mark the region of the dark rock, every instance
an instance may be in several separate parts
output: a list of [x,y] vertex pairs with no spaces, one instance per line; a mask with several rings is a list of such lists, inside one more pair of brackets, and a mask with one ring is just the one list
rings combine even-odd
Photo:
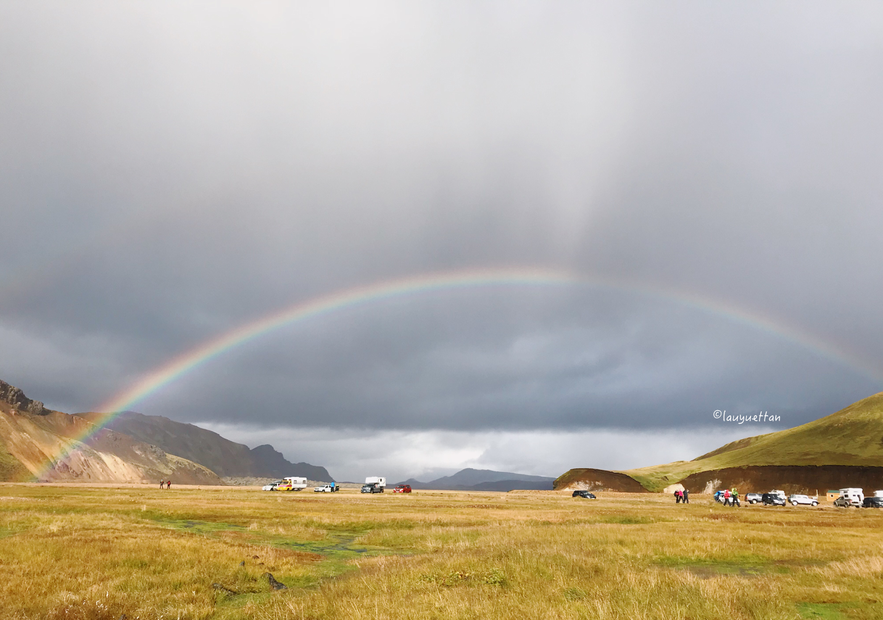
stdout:
[[271,573],[267,572],[262,575],[262,578],[265,578],[268,582],[271,588],[275,590],[282,590],[287,589],[287,586],[276,580]]
[[14,406],[18,409],[36,415],[48,415],[49,411],[44,406],[42,402],[30,399],[25,396],[21,389],[15,387],[1,380],[0,381],[0,399]]

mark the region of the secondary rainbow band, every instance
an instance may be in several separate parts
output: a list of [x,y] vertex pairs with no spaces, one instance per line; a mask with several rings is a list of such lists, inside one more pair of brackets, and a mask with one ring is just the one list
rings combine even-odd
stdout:
[[662,289],[651,285],[617,281],[560,270],[521,269],[483,269],[442,272],[379,282],[336,292],[292,305],[280,311],[229,331],[175,357],[98,407],[107,414],[67,448],[49,460],[35,476],[38,480],[59,460],[66,458],[77,446],[76,441],[83,442],[104,427],[123,411],[130,409],[138,402],[202,364],[234,348],[283,326],[343,309],[387,299],[435,290],[495,286],[549,286],[576,285],[608,288],[658,297],[695,307],[788,339],[853,369],[877,382],[883,374],[877,369],[830,344],[776,323],[759,315],[725,305],[688,293]]

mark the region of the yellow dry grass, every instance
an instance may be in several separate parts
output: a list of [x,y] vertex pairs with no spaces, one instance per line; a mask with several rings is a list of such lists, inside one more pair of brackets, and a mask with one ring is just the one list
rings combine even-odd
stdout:
[[[0,487],[0,605],[3,617],[97,620],[180,618],[330,619],[334,618],[481,619],[717,619],[880,618],[883,605],[883,511],[800,507],[725,508],[699,496],[690,506],[675,505],[667,496],[608,494],[593,502],[554,492],[472,493],[422,492],[406,495],[275,493],[234,489],[175,489],[7,485]],[[272,591],[266,573],[288,586],[288,590]]]

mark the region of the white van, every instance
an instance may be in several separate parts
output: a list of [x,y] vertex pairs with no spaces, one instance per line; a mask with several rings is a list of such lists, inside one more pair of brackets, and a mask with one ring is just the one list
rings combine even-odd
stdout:
[[864,496],[862,488],[843,488],[839,490],[839,497],[834,502],[835,506],[847,507],[851,506],[858,507],[862,507]]

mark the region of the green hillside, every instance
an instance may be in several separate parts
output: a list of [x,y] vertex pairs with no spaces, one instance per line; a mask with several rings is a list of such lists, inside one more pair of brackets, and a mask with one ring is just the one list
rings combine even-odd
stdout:
[[25,481],[31,478],[31,473],[20,461],[7,451],[6,447],[0,443],[0,481]]
[[637,480],[648,490],[657,491],[694,473],[731,467],[775,465],[814,465],[883,466],[883,392],[857,402],[833,414],[794,428],[738,440],[693,460],[629,470],[622,472]]

